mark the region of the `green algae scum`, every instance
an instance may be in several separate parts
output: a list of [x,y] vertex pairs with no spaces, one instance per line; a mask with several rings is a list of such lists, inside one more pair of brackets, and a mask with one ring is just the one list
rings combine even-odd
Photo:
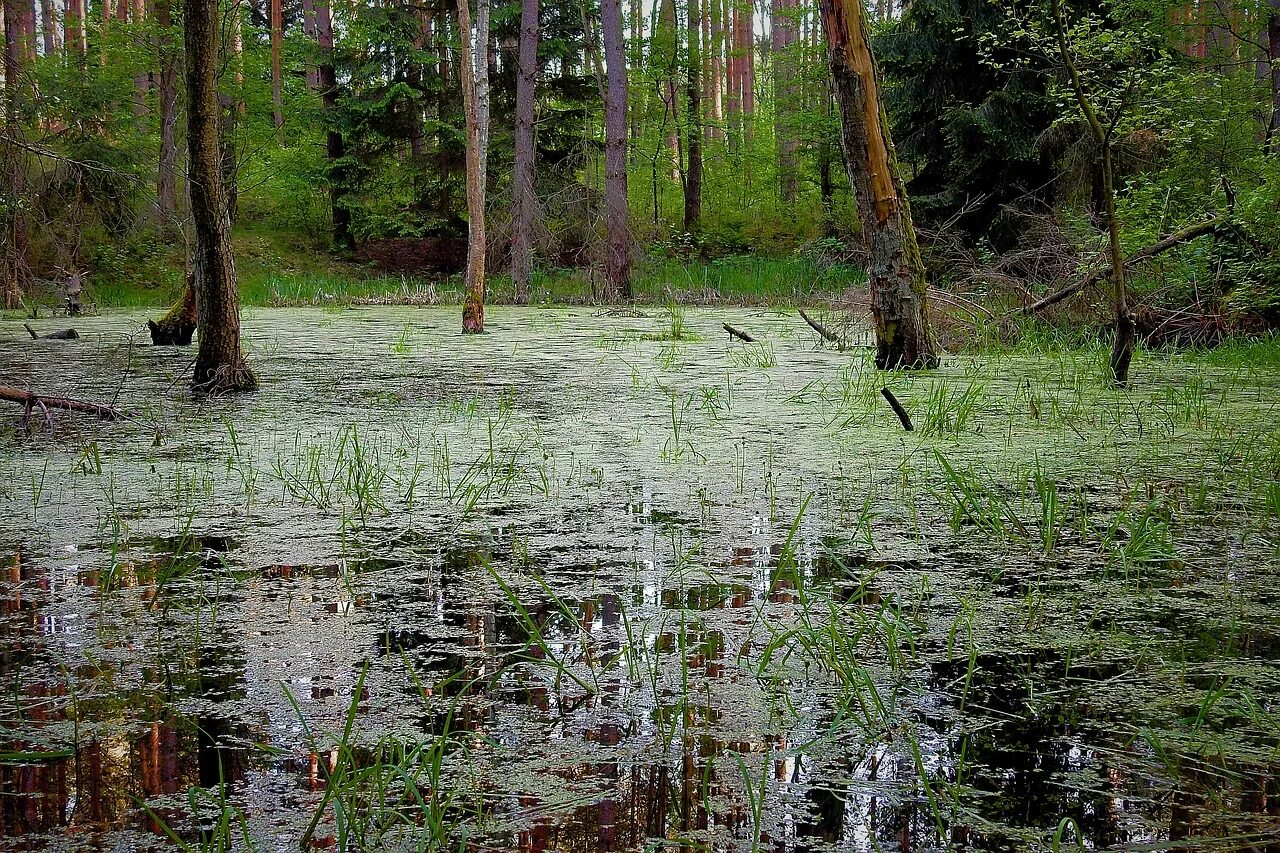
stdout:
[[[1198,352],[1139,352],[1127,392],[1106,383],[1106,347],[1030,339],[919,374],[876,373],[867,348],[827,349],[793,312],[688,309],[639,315],[492,307],[486,336],[458,337],[452,309],[247,310],[247,345],[262,391],[194,404],[183,386],[190,352],[140,345],[141,314],[84,319],[79,342],[28,340],[19,322],[0,324],[0,376],[35,389],[118,404],[133,416],[124,423],[4,411],[0,437],[0,848],[7,850],[843,850],[1280,850],[1280,345],[1273,339]],[[888,386],[916,427],[906,433],[880,394]],[[756,337],[748,344],[723,333],[726,322]]]

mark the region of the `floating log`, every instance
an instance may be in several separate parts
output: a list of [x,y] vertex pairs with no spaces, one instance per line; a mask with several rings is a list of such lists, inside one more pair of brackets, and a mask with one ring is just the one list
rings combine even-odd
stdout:
[[73,328],[40,335],[28,324],[24,324],[24,328],[28,331],[32,339],[69,340],[75,340],[79,338],[78,332]]
[[127,417],[123,412],[108,405],[55,396],[39,394],[12,386],[0,385],[0,399],[25,405],[28,417],[34,407],[38,407],[44,410],[57,409],[91,414],[101,420],[119,420]]
[[735,338],[748,343],[753,343],[756,339],[749,334],[732,326],[724,322],[723,327],[731,337]]
[[905,431],[913,431],[914,427],[907,411],[887,387],[882,387],[881,394],[888,403],[900,421]]
[[[1124,266],[1126,270],[1175,247],[1198,237],[1214,232],[1222,222],[1216,217],[1212,217],[1166,237],[1157,242],[1134,253],[1124,260]],[[1066,287],[1022,309],[1023,314],[1032,315],[1065,300],[1081,290],[1095,285],[1107,279],[1112,274],[1112,268],[1109,266],[1096,271],[1085,278]]]
[[798,308],[799,313],[806,323],[823,338],[840,346],[842,343],[840,336],[810,316],[803,308]]

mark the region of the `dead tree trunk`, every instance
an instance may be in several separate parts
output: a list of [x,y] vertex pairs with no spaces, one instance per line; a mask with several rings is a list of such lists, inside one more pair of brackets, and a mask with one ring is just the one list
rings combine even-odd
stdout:
[[201,394],[254,389],[257,383],[242,354],[240,339],[240,320],[235,263],[231,243],[231,227],[225,199],[219,149],[219,104],[217,86],[219,19],[217,0],[184,0],[184,37],[187,85],[189,188],[194,235],[192,267],[197,303],[199,342],[192,387]]
[[847,172],[857,199],[864,243],[869,257],[867,274],[871,298],[871,311],[876,337],[876,366],[883,369],[936,367],[939,355],[928,320],[926,279],[902,179],[880,99],[878,75],[870,49],[863,0],[820,0],[841,123],[841,140]]
[[189,346],[198,324],[197,302],[193,282],[189,279],[178,302],[159,320],[148,320],[147,323],[153,346]]
[[532,267],[532,233],[535,208],[534,177],[536,151],[534,125],[536,75],[538,70],[537,56],[539,36],[539,0],[523,0],[519,50],[519,61],[515,110],[514,171],[512,213],[512,277],[516,302],[522,304],[529,302]]
[[688,0],[688,43],[687,88],[688,111],[687,122],[687,163],[684,188],[684,218],[683,227],[686,232],[694,232],[699,226],[702,214],[702,180],[703,176],[701,78],[701,53],[699,42],[701,17],[698,0]]
[[631,270],[627,176],[627,69],[623,43],[621,0],[601,0],[601,25],[607,69],[607,95],[605,103],[605,183],[606,205],[606,286],[608,298],[615,300],[631,298]]
[[487,0],[478,0],[477,16],[478,24],[473,35],[469,0],[459,0],[458,9],[462,49],[461,66],[466,137],[466,167],[469,241],[463,314],[463,334],[484,333],[485,267],[487,244],[485,213],[485,166],[487,142]]

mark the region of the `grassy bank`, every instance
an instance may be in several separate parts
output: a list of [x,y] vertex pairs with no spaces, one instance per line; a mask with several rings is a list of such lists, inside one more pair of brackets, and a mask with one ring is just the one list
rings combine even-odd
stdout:
[[[419,304],[461,302],[462,276],[422,277],[385,274],[372,267],[348,262],[295,238],[270,231],[241,229],[235,237],[242,303],[253,306],[370,302]],[[861,271],[846,265],[825,265],[806,257],[732,256],[707,263],[666,258],[638,259],[634,269],[633,290],[636,302],[661,303],[674,299],[686,303],[774,304],[831,302],[849,287],[863,282]],[[171,304],[178,296],[184,279],[180,245],[155,255],[148,263],[88,276],[87,299],[97,309],[149,308]],[[578,304],[592,301],[602,284],[600,271],[560,268],[537,270],[533,280],[533,301],[542,304]],[[513,302],[514,294],[509,275],[501,274],[489,279],[489,300],[496,304]],[[56,293],[37,294],[35,299],[49,306],[59,302]]]

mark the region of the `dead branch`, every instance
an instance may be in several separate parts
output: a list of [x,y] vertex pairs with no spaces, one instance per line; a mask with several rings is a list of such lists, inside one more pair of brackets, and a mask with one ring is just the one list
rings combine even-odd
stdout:
[[78,332],[73,328],[40,335],[28,324],[24,323],[24,327],[33,339],[68,340],[75,340],[79,338]]
[[802,307],[798,309],[799,314],[809,326],[823,338],[838,345],[842,345],[842,339],[834,332],[811,317]]
[[886,400],[900,421],[905,431],[909,432],[915,430],[907,411],[887,387],[882,387],[881,394]]
[[121,420],[127,417],[125,413],[112,407],[96,403],[61,397],[38,394],[12,386],[0,385],[0,399],[24,405],[29,415],[32,408],[37,406],[44,410],[51,408],[90,414],[101,420]]
[[[1212,216],[1205,220],[1168,236],[1153,244],[1130,255],[1123,264],[1126,269],[1159,255],[1177,246],[1199,237],[1214,232],[1221,224],[1218,218]],[[1023,314],[1032,315],[1065,300],[1081,290],[1099,284],[1111,275],[1111,267],[1105,267],[1098,270],[1086,277],[1022,309]]]
[[724,322],[723,327],[728,333],[732,337],[748,343],[752,343],[755,342],[755,338],[749,334],[732,326]]

